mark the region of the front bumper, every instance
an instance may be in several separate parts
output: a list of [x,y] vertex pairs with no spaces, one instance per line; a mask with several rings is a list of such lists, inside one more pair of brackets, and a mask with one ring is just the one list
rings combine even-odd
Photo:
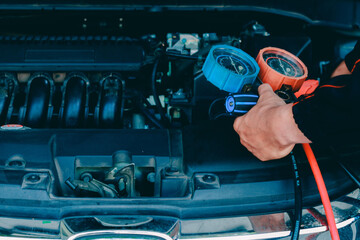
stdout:
[[[167,240],[176,239],[199,240],[239,240],[262,239],[291,239],[291,213],[285,212],[273,214],[252,216],[241,216],[222,218],[200,219],[179,219],[170,217],[154,216],[88,216],[65,218],[61,220],[37,219],[0,218],[0,240],[22,240],[26,239],[39,240],[52,240],[56,239],[69,240],[75,240],[98,239],[95,237],[106,236],[115,239],[136,239],[146,239]],[[360,192],[358,188],[351,193],[332,202],[334,212],[341,239],[359,239],[360,219]],[[331,239],[327,229],[322,205],[307,209],[304,209],[300,234],[300,239]]]

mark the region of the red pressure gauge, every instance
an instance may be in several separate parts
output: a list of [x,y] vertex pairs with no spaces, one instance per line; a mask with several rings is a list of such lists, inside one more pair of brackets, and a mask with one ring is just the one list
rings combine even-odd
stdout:
[[308,71],[305,65],[299,58],[292,54],[282,49],[272,47],[268,47],[261,50],[260,51],[256,59],[257,62],[260,67],[260,71],[258,76],[260,80],[264,83],[270,84],[274,91],[282,89],[284,86],[287,90],[290,86],[291,91],[295,92],[299,90],[303,83],[306,79],[308,75]]

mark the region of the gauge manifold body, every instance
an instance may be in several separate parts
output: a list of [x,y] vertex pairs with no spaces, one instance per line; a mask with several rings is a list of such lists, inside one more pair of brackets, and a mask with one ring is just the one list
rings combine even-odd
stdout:
[[233,93],[237,93],[241,91],[245,85],[252,85],[256,78],[260,70],[258,65],[254,59],[249,55],[243,51],[237,48],[231,46],[225,45],[217,45],[212,48],[209,53],[203,66],[203,72],[206,79],[220,89],[229,92]]
[[268,47],[261,50],[260,51],[256,59],[257,62],[260,67],[260,71],[258,76],[260,80],[264,83],[270,84],[274,91],[282,89],[282,87],[288,88],[290,87],[293,92],[299,90],[303,83],[306,79],[308,75],[308,71],[305,65],[299,58],[292,54],[282,49],[272,47]]
[[241,115],[247,113],[252,107],[256,105],[259,97],[258,95],[250,94],[231,94],[226,98],[225,103],[226,111],[231,115]]

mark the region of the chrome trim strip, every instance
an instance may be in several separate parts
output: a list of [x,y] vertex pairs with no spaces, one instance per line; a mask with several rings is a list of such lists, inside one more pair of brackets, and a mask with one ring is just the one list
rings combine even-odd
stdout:
[[157,237],[162,238],[165,240],[173,240],[172,238],[165,234],[156,232],[148,231],[128,230],[103,230],[101,231],[96,231],[84,232],[77,234],[74,235],[68,238],[68,240],[75,240],[79,238],[80,237],[91,237],[92,235],[105,234],[116,234],[123,235],[121,234],[136,235],[141,235]]
[[210,237],[200,238],[202,237],[196,238],[181,238],[179,239],[194,240],[258,240],[273,239],[277,239],[283,237],[287,237],[290,235],[290,231],[285,231],[281,232],[271,233],[258,234],[248,235],[234,236],[220,237],[222,236],[216,237]]
[[[319,233],[327,231],[327,227],[325,226],[321,226],[323,227],[318,227],[306,229],[302,229],[300,230],[300,234],[312,234]],[[337,228],[340,229],[348,226],[353,223],[358,219],[356,218],[351,218],[336,224]]]
[[[178,239],[189,240],[258,240],[273,239],[290,236],[290,231],[282,231],[280,232],[257,234],[230,236],[204,237],[200,236],[196,237],[181,237]],[[74,235],[68,238],[68,240],[76,240],[77,237],[91,236],[91,234],[107,233],[114,234],[130,234],[145,235],[159,237],[164,238],[164,240],[174,240],[166,234],[155,232],[147,231],[125,230],[105,230],[103,231],[97,231],[85,232]],[[301,229],[300,234],[303,235],[313,234],[325,232],[327,231],[327,227],[323,226],[322,227],[318,227],[306,229]],[[40,238],[24,237],[20,237],[0,236],[0,240],[57,240],[53,238]],[[356,222],[360,219],[360,215],[346,220],[337,224],[338,229],[346,227]],[[59,240],[62,238],[57,238]]]
[[[181,238],[180,236],[180,239],[189,240],[256,240],[275,239],[283,237],[290,237],[291,232],[289,231],[280,231],[282,232],[268,233],[260,234],[248,235],[234,236],[220,237],[222,236],[217,237],[213,237],[201,238],[201,235],[197,238]],[[319,233],[328,231],[326,226],[321,226],[323,227],[318,227],[306,229],[301,229],[300,232],[300,236],[305,235]],[[337,228],[340,229],[348,226],[357,221],[358,218],[351,218],[349,219],[344,221],[336,224]]]
[[[24,237],[8,237],[0,236],[0,240],[58,240],[56,239],[44,238],[40,238]],[[57,239],[60,240],[60,239],[61,238]]]

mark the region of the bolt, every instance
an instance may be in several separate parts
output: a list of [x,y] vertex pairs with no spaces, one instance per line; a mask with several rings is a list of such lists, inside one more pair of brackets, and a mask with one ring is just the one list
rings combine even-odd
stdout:
[[150,172],[147,176],[147,181],[153,183],[155,182],[155,173],[154,172]]
[[180,119],[181,117],[181,113],[179,109],[175,109],[173,112],[173,118],[176,119]]
[[29,175],[26,179],[26,181],[33,183],[39,182],[41,178],[39,177],[41,176],[34,174]]
[[202,178],[203,181],[207,183],[211,183],[215,181],[216,180],[215,176],[207,174],[208,175],[204,175]]
[[82,173],[80,177],[82,181],[83,180],[85,182],[91,182],[89,181],[93,180],[93,176],[89,173],[85,172],[83,173]]

